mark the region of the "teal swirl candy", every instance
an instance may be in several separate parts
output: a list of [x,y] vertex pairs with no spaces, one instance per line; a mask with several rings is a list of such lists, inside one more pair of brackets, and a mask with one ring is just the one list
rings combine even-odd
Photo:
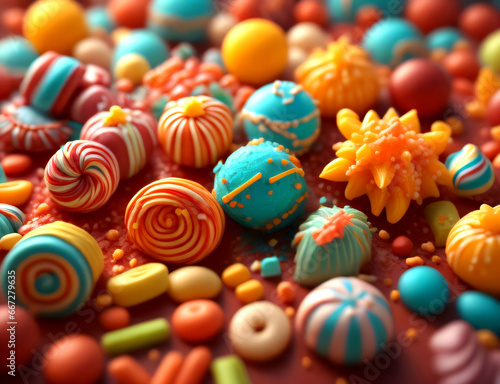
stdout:
[[13,233],[17,233],[19,229],[23,224],[25,219],[24,213],[16,207],[8,204],[0,204],[0,238],[8,234]]
[[446,160],[445,165],[452,175],[453,187],[455,193],[460,196],[472,196],[484,193],[490,189],[494,183],[495,177],[492,165],[489,159],[482,153],[478,147],[472,144],[466,144],[460,151],[450,154]]
[[295,259],[296,267],[294,278],[298,283],[308,286],[315,286],[334,277],[341,276],[350,276],[357,275],[362,265],[371,259],[371,245],[372,233],[370,229],[370,224],[367,220],[367,216],[361,212],[348,206],[341,208],[334,206],[332,208],[322,207],[310,215],[305,222],[300,225],[299,230],[291,244],[297,247]]

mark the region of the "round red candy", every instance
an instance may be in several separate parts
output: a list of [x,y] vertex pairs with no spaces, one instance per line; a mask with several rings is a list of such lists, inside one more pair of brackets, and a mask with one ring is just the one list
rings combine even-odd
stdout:
[[413,248],[413,243],[408,237],[404,236],[400,236],[396,238],[395,238],[392,243],[392,247],[394,254],[399,256],[406,257],[410,256],[410,254]]
[[[0,324],[3,324],[0,328],[0,373],[6,373],[11,370],[8,366],[11,348],[9,348],[9,344],[12,339],[15,341],[15,366],[27,363],[31,356],[34,349],[37,347],[40,336],[40,331],[35,319],[31,316],[27,310],[19,306],[15,307],[14,312],[6,305],[0,305]],[[8,322],[17,321],[15,334],[10,334]],[[14,316],[14,321],[9,317]]]
[[415,108],[419,115],[423,117],[434,116],[443,110],[446,106],[451,93],[451,81],[450,77],[444,69],[438,64],[430,60],[417,58],[407,61],[403,63],[395,69],[391,75],[389,82],[389,89],[393,104],[396,109],[403,113]]
[[105,359],[104,355],[97,341],[92,337],[85,335],[70,335],[60,339],[50,346],[44,356],[44,369],[43,373],[47,382],[51,384],[93,384],[97,382],[103,372]]
[[496,91],[491,97],[489,100],[487,108],[487,119],[490,125],[493,126],[500,125],[500,91]]
[[10,33],[17,35],[22,35],[23,21],[25,12],[23,8],[13,7],[15,8],[4,8],[1,18],[2,24],[5,30]]
[[481,40],[494,31],[500,28],[500,11],[492,5],[485,3],[478,3],[471,5],[464,10],[460,16],[459,22],[460,28],[466,35],[477,40]]
[[260,0],[234,0],[229,8],[230,13],[239,21],[243,21],[247,19],[254,18],[258,18],[262,17],[260,9]]
[[475,92],[474,86],[473,82],[465,78],[455,78],[452,83],[452,87],[453,91],[464,96],[473,96]]
[[480,64],[476,54],[472,50],[466,49],[460,49],[453,51],[446,55],[442,63],[445,69],[454,77],[466,78],[471,81],[475,80],[479,72]]
[[32,160],[30,156],[23,154],[9,154],[4,157],[1,162],[1,165],[4,171],[7,176],[12,176],[20,174],[27,171],[32,165]]
[[321,26],[327,25],[328,17],[328,13],[325,8],[323,4],[318,0],[302,0],[295,5],[293,11],[294,17],[297,23],[304,22],[310,22],[315,23]]
[[108,88],[101,85],[94,85],[85,89],[74,98],[69,107],[69,118],[81,124],[85,124],[91,117],[100,112],[109,110],[113,105],[117,105],[118,103],[117,97]]
[[178,306],[174,312],[171,319],[172,327],[178,336],[184,340],[195,343],[203,342],[212,338],[220,331],[224,323],[224,314],[221,307],[213,301],[202,299],[188,301]]
[[130,315],[129,311],[125,308],[121,307],[111,307],[102,312],[99,317],[99,322],[102,328],[106,331],[111,331],[119,329],[126,327],[130,324]]
[[405,7],[405,17],[414,24],[425,34],[442,27],[456,25],[460,12],[460,0],[410,0]]
[[488,159],[492,161],[500,152],[500,143],[492,140],[493,141],[488,141],[481,145],[481,151]]

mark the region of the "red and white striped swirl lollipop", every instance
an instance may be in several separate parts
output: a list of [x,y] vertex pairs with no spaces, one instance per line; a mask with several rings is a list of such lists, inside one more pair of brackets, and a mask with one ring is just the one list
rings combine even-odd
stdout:
[[186,97],[177,101],[172,101],[167,104],[158,126],[158,138],[166,153],[174,162],[186,166],[199,168],[215,164],[229,149],[233,139],[233,119],[230,109],[223,103],[213,98],[207,96]]
[[103,206],[110,198],[117,188],[120,178],[118,162],[112,152],[102,144],[86,140],[76,140],[68,143],[54,154],[46,166],[44,178],[51,197],[55,202],[67,211],[85,213],[95,211]]
[[215,249],[221,240],[225,226],[225,218],[221,207],[211,193],[198,183],[189,180],[177,178],[166,178],[152,183],[143,188],[132,198],[127,207],[125,217],[125,222],[130,240],[142,251],[148,255],[164,262],[193,264],[203,259]]

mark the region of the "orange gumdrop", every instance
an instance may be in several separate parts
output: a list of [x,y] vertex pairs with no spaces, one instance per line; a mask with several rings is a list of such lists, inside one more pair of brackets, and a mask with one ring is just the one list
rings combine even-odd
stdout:
[[186,341],[196,343],[208,340],[215,336],[221,329],[224,323],[224,314],[220,306],[213,301],[202,299],[188,301],[178,306],[174,312],[171,320],[173,329],[179,337]]
[[23,154],[11,154],[4,157],[1,162],[1,165],[6,175],[9,176],[20,174],[26,171],[30,168],[32,164],[32,160],[30,156]]

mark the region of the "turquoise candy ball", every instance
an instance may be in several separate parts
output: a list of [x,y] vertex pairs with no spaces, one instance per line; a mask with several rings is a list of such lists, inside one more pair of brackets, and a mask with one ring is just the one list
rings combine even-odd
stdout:
[[166,43],[154,32],[147,30],[139,30],[141,29],[133,31],[116,45],[112,61],[112,68],[115,68],[116,64],[120,58],[127,54],[135,53],[143,56],[149,63],[152,69],[153,68],[161,64],[169,58],[169,49]]
[[433,268],[426,266],[417,266],[405,271],[401,276],[398,283],[398,287],[403,303],[411,310],[416,312],[421,315],[431,315],[443,312],[449,298],[449,287],[447,282],[440,272]]
[[483,41],[480,46],[479,51],[479,56],[482,64],[491,67],[495,71],[500,73],[500,31],[496,31],[487,36]]
[[39,55],[35,50],[31,43],[27,39],[17,36],[15,37],[8,37],[0,40],[0,65],[6,68],[9,73],[15,76],[23,76],[26,72],[31,64],[37,59]]
[[315,102],[308,93],[303,90],[301,86],[289,81],[277,81],[266,85],[254,92],[246,102],[241,114],[246,132],[249,139],[263,138],[268,141],[272,141],[281,144],[293,152],[299,154],[308,150],[318,137],[320,133],[320,114]]
[[23,224],[25,219],[25,215],[20,209],[14,206],[7,204],[0,204],[0,238],[6,235],[13,233],[17,233],[20,228]]
[[210,20],[216,14],[212,0],[153,0],[150,6],[150,10],[147,23],[148,27],[167,40],[178,42],[182,41],[193,42],[199,42],[205,40],[206,36],[206,29]]
[[406,20],[398,18],[390,18],[381,20],[372,26],[366,33],[363,39],[362,45],[370,54],[374,60],[384,65],[395,67],[402,62],[415,57],[424,57],[429,53],[424,39],[421,33],[413,24]]
[[465,40],[465,38],[459,30],[455,28],[449,27],[445,27],[436,30],[431,33],[427,36],[427,44],[430,50],[443,49],[447,51],[451,51],[455,43],[461,40]]
[[111,33],[116,26],[115,22],[112,15],[107,11],[106,7],[96,6],[89,8],[86,12],[86,18],[88,26],[91,30],[95,30],[101,28],[105,30],[106,32]]
[[473,291],[466,291],[458,297],[456,305],[460,318],[470,323],[475,329],[487,329],[495,333],[500,337],[500,301],[484,293]]
[[404,8],[405,0],[394,1],[382,0],[357,0],[353,1],[337,0],[327,0],[326,2],[331,22],[352,23],[354,22],[357,11],[366,6],[373,6],[377,7],[388,17],[393,17],[401,14]]
[[214,192],[217,200],[228,215],[234,220],[242,225],[250,228],[272,232],[287,226],[302,214],[308,194],[308,189],[304,177],[304,173],[297,158],[289,154],[287,150],[275,143],[260,141],[254,141],[232,153],[224,164],[220,161],[214,170],[215,175]]

